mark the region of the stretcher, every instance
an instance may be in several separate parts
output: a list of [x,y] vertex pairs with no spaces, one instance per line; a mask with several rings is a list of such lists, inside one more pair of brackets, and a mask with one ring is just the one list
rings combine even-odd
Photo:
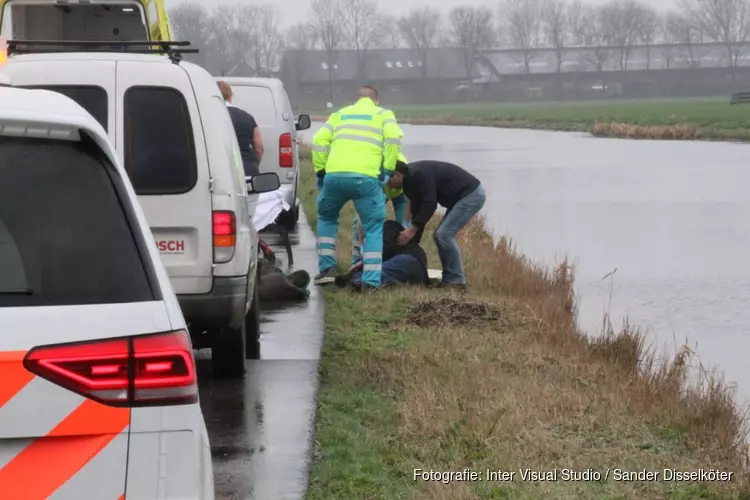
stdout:
[[[286,193],[288,188],[286,185],[282,185],[278,190],[259,194],[257,204],[252,218],[255,229],[259,232],[266,228],[276,221],[279,215],[284,211],[290,209],[289,205],[285,200]],[[277,224],[276,228],[281,238],[283,244],[287,253],[289,266],[293,265],[293,254],[288,232],[284,226]],[[267,244],[261,240],[261,250],[266,258],[275,262],[275,258]]]

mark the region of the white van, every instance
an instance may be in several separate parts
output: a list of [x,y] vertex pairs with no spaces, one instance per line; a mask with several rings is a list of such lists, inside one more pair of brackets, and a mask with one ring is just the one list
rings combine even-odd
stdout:
[[251,114],[260,128],[264,144],[264,154],[258,170],[262,173],[276,172],[286,191],[285,200],[291,208],[279,216],[279,222],[291,230],[296,224],[299,217],[299,205],[297,199],[297,191],[300,165],[297,138],[297,131],[309,129],[311,125],[310,116],[301,113],[295,122],[292,107],[281,80],[274,78],[217,77],[216,81],[224,81],[232,87],[234,94],[233,105]]
[[[245,358],[260,358],[257,276],[258,236],[247,209],[248,190],[236,138],[228,111],[217,86],[210,74],[198,66],[180,61],[178,57],[124,53],[61,53],[10,55],[7,71],[15,86],[57,91],[75,100],[102,124],[122,158],[149,223],[193,338],[195,347],[212,347],[214,374],[221,376],[242,376],[245,372]],[[276,174],[253,177],[255,192],[268,192],[280,187]],[[32,52],[33,43],[24,48]]]

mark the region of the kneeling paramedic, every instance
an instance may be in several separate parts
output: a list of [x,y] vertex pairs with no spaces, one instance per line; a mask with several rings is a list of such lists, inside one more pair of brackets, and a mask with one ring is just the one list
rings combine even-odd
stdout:
[[[383,190],[385,198],[385,202],[391,201],[394,211],[395,220],[401,225],[407,228],[410,223],[407,218],[410,220],[410,212],[407,208],[409,204],[408,200],[402,189],[397,189],[391,188],[386,185]],[[362,261],[363,247],[363,231],[357,214],[355,214],[353,221],[352,236],[353,240],[352,253],[352,267],[356,266]],[[408,164],[408,161],[404,155],[400,153],[398,161]]]
[[443,270],[442,286],[465,288],[466,282],[460,251],[455,241],[455,236],[484,206],[486,199],[485,191],[479,180],[461,167],[450,163],[438,161],[419,161],[408,164],[398,162],[395,173],[389,180],[389,187],[394,188],[401,188],[409,199],[413,216],[411,227],[404,229],[399,238],[399,243],[405,245],[413,239],[420,240],[425,227],[435,212],[439,203],[448,210],[433,235]]
[[359,89],[357,102],[332,114],[313,138],[312,157],[319,184],[317,229],[318,235],[319,274],[314,279],[315,285],[335,282],[336,264],[335,246],[341,208],[352,199],[364,229],[363,275],[362,279],[364,287],[379,288],[381,283],[383,225],[385,218],[385,202],[382,190],[393,172],[400,153],[402,132],[392,112],[378,106],[379,100],[377,90],[369,85]]

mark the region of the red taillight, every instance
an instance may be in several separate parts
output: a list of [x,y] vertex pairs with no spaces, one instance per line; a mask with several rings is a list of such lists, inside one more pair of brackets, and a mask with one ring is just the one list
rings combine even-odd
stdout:
[[280,135],[279,140],[279,163],[280,167],[289,168],[293,168],[294,166],[293,156],[292,137],[290,133],[285,133]]
[[214,247],[234,247],[236,243],[236,221],[235,214],[230,211],[213,211],[213,243]]
[[108,405],[125,407],[188,404],[197,402],[198,390],[192,348],[186,331],[175,331],[150,335],[94,341],[90,342],[36,347],[29,352],[24,360],[24,366],[28,371],[79,394]]

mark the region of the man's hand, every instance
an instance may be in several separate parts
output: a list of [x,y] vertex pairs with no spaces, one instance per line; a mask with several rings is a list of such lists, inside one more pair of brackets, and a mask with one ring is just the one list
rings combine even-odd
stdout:
[[403,246],[410,242],[415,236],[417,231],[414,226],[410,226],[404,230],[400,233],[397,241],[399,245]]

